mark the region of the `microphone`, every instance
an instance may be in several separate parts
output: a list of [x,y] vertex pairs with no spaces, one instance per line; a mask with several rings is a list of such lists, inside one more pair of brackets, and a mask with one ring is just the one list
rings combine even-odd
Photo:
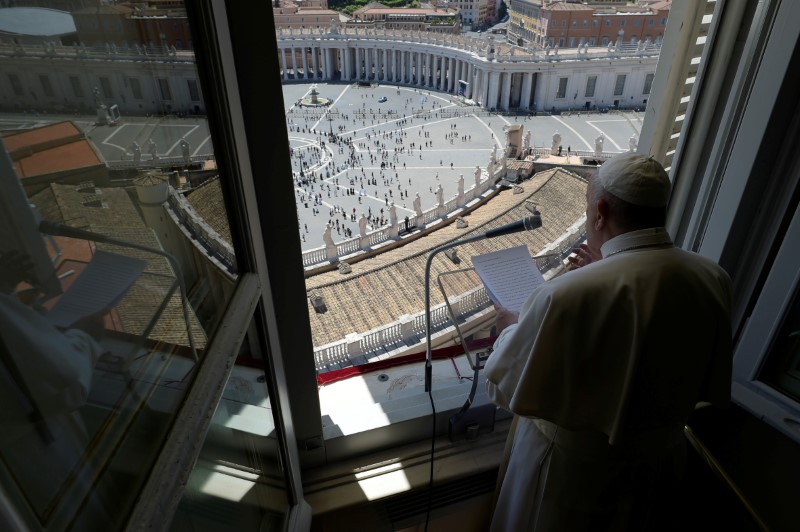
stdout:
[[488,230],[484,234],[484,238],[491,238],[510,234],[522,231],[526,231],[540,228],[542,224],[540,213],[537,210],[532,216],[528,216],[518,221],[507,224],[497,228]]
[[425,297],[426,339],[427,347],[425,373],[425,392],[430,393],[432,388],[432,356],[431,333],[430,288],[430,273],[432,261],[436,254],[454,247],[483,239],[506,235],[522,231],[537,229],[542,226],[540,211],[534,211],[533,215],[488,231],[465,238],[444,244],[432,250],[428,256],[425,269]]

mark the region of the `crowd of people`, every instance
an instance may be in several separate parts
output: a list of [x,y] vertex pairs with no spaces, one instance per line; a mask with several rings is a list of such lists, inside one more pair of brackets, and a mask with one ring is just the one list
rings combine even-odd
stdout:
[[[425,177],[401,179],[400,172],[422,160],[422,151],[435,147],[431,129],[424,128],[426,122],[437,118],[442,106],[434,100],[428,103],[428,95],[420,92],[420,104],[415,106],[413,97],[404,98],[403,113],[371,106],[376,93],[368,92],[361,94],[362,108],[352,112],[342,112],[328,108],[326,113],[296,112],[292,108],[287,114],[287,130],[306,137],[294,144],[290,150],[301,240],[312,248],[320,235],[312,235],[302,213],[308,209],[313,217],[328,214],[326,226],[330,226],[342,240],[353,236],[356,223],[362,214],[366,216],[369,232],[388,225],[390,221],[385,211],[394,204],[409,216],[416,216],[408,194],[424,187]],[[459,130],[455,122],[442,138],[451,145],[458,139],[463,143],[471,142],[472,135]],[[438,166],[454,168],[453,161],[440,158]],[[433,186],[428,186],[434,205],[436,192]],[[417,130],[416,139],[408,133],[412,127]],[[352,197],[356,199],[358,207],[352,207]]]

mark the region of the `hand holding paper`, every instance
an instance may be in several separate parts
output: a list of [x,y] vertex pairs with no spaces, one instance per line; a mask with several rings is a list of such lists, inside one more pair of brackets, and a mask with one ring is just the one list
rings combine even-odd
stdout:
[[512,312],[519,313],[523,305],[535,288],[545,281],[529,253],[526,245],[515,247],[472,257],[472,262],[476,272],[484,283],[491,299],[496,304]]

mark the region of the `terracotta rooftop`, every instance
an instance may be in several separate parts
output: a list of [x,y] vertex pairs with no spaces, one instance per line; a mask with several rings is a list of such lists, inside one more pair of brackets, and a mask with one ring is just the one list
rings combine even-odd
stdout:
[[22,179],[76,169],[97,166],[104,164],[89,142],[84,137],[81,131],[71,122],[63,122],[21,132],[4,133],[3,141],[14,163],[18,176]]
[[71,121],[66,121],[42,127],[16,132],[7,132],[3,134],[3,140],[10,154],[18,149],[29,148],[51,142],[66,139],[72,140],[82,138],[83,136],[79,128]]
[[596,7],[589,6],[584,4],[578,3],[566,2],[562,1],[560,2],[556,2],[542,7],[543,10],[556,11],[594,11]]
[[17,172],[21,179],[71,170],[95,166],[103,164],[90,144],[85,139],[64,145],[51,148],[14,161]]

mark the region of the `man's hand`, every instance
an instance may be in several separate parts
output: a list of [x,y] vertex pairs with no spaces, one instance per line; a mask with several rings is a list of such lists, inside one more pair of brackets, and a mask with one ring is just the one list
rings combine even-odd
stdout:
[[519,314],[516,312],[512,312],[505,308],[495,304],[496,316],[495,320],[496,332],[498,335],[506,328],[510,325],[518,322]]
[[601,257],[593,252],[586,242],[577,247],[572,249],[572,251],[576,256],[569,256],[567,259],[569,263],[566,270],[571,271],[587,265],[593,262],[601,259]]

